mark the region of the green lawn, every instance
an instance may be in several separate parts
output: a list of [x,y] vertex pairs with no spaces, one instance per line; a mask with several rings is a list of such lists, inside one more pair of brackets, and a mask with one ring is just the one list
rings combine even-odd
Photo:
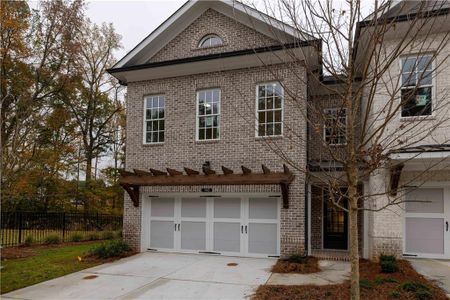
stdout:
[[61,276],[87,268],[100,264],[97,262],[92,262],[78,261],[77,257],[85,255],[91,248],[102,242],[96,242],[94,243],[84,243],[76,245],[42,248],[34,248],[36,255],[31,257],[1,261],[2,268],[0,277],[1,281],[1,292],[2,294],[7,292]]

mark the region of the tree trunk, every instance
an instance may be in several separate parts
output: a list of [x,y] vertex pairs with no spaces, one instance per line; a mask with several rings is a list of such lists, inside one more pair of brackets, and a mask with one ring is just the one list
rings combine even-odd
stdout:
[[[92,154],[89,152],[87,152],[86,155],[86,160],[85,179],[85,190],[88,191],[89,191],[91,187],[92,171]],[[87,194],[85,194],[84,197],[84,209],[86,213],[88,212],[89,208],[89,200],[87,196]]]
[[350,249],[351,271],[351,300],[360,300],[359,271],[359,263],[358,230],[358,205],[357,186],[350,184],[349,189],[349,211]]

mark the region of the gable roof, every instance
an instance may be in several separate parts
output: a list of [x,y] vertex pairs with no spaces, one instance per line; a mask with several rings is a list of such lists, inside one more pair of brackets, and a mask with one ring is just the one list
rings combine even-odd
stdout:
[[236,1],[228,0],[209,1],[189,0],[182,6],[135,47],[113,66],[110,71],[138,65],[143,65],[147,63],[149,59],[180,33],[205,11],[210,8],[215,10],[248,26],[263,34],[283,43],[298,41],[305,41],[314,40],[315,38],[300,32],[294,28],[251,7]]

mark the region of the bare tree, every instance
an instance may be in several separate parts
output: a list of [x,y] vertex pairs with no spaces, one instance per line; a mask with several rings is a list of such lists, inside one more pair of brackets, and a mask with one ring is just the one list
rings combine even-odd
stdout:
[[[358,214],[364,210],[375,212],[387,209],[402,207],[411,182],[425,179],[427,174],[437,163],[430,164],[415,177],[400,181],[399,176],[406,161],[397,162],[391,159],[392,154],[403,149],[432,141],[438,144],[448,143],[448,136],[442,133],[450,127],[449,114],[448,87],[442,87],[436,94],[432,84],[448,65],[449,30],[447,16],[441,14],[441,8],[449,8],[446,1],[405,1],[397,4],[392,1],[375,1],[370,9],[358,0],[349,1],[280,0],[265,2],[266,14],[260,14],[268,22],[274,22],[268,15],[277,17],[297,30],[298,36],[290,40],[281,37],[277,42],[283,45],[309,40],[315,51],[298,55],[299,47],[285,47],[283,58],[275,53],[271,65],[261,58],[261,62],[270,72],[275,61],[288,67],[299,83],[309,87],[309,98],[300,97],[284,86],[285,101],[293,101],[308,128],[308,138],[302,142],[315,152],[309,154],[309,166],[297,164],[295,157],[288,157],[275,139],[266,141],[266,146],[276,153],[292,167],[305,174],[309,181],[328,191],[330,204],[348,213],[349,217],[349,237],[351,268],[351,299],[360,299],[359,270]],[[381,185],[361,192],[361,183],[381,170],[387,170],[391,180],[387,186]],[[304,128],[285,128],[285,138],[296,136],[297,142]],[[298,65],[304,66],[307,74],[302,77],[301,70],[296,69]],[[255,126],[255,119],[248,119],[249,126]],[[319,59],[319,65],[308,62]],[[405,54],[413,54],[414,58],[408,59]],[[313,167],[321,172],[311,172]]]

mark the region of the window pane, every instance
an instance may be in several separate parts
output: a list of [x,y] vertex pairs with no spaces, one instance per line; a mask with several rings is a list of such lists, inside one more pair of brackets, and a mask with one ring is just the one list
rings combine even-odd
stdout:
[[282,113],[281,115],[281,110],[277,110],[276,112],[275,110],[275,122],[281,122],[281,117]]
[[152,132],[152,142],[158,142],[158,132]]
[[406,58],[408,59],[403,59],[402,68],[402,73],[407,72],[412,72],[414,68],[416,60],[416,58]]
[[260,124],[258,127],[258,136],[265,136],[265,124]]
[[266,86],[266,93],[267,91],[266,97],[268,98],[272,98],[274,95],[274,87],[273,85],[270,85]]
[[273,109],[274,107],[274,100],[271,96],[271,98],[268,98],[267,101],[267,109]]
[[420,85],[431,85],[432,83],[432,72],[430,71],[424,71],[419,79],[420,83]]
[[431,91],[431,87],[424,87],[426,88],[410,89],[402,89],[402,117],[414,116],[418,116],[431,115],[431,102],[432,96]]
[[282,97],[275,97],[275,108],[281,108],[281,102],[282,104],[281,98]]
[[148,131],[152,131],[152,122],[151,121],[147,121],[146,124],[146,129],[147,133]]
[[264,112],[259,112],[258,115],[258,122],[260,123],[264,123],[266,122],[266,118],[265,120],[266,113]]
[[160,120],[159,123],[159,130],[164,131],[165,127],[164,129],[165,121],[164,120]]
[[213,100],[214,102],[218,102],[219,100],[219,90],[213,90],[213,94],[212,97],[213,95]]
[[164,131],[159,131],[159,142],[164,142]]
[[276,123],[275,126],[275,135],[281,135],[281,128],[282,124],[280,123]]
[[214,139],[218,139],[219,137],[219,131],[217,127],[213,128],[213,137]]
[[212,114],[212,107],[211,103],[206,103],[205,106],[205,114],[208,115]]
[[199,140],[201,140],[205,139],[205,129],[201,129],[203,128],[199,129]]
[[219,117],[218,116],[214,116],[213,119],[213,125],[214,127],[218,127],[219,119]]
[[151,119],[157,119],[158,117],[158,109],[151,109]]
[[275,95],[281,98],[282,96],[282,86],[280,84],[276,84],[275,87]]
[[418,71],[431,70],[432,68],[431,60],[431,56],[423,56],[419,58],[418,57],[417,67]]
[[416,73],[404,73],[406,74],[402,74],[402,86],[406,87],[407,86],[415,86],[416,84]]
[[264,85],[260,85],[258,88],[258,97],[265,97],[265,87]]
[[211,105],[213,106],[212,113],[214,114],[218,114],[219,112],[219,104],[220,103],[216,102]]
[[273,122],[274,122],[274,112],[272,111],[268,111],[267,114],[267,121],[268,123]]
[[268,136],[273,135],[274,135],[274,124],[267,124],[267,134]]
[[151,119],[151,111],[152,110],[148,109],[146,111],[146,117],[147,121],[149,119]]
[[151,133],[147,133],[146,136],[146,143],[151,143]]
[[151,98],[146,98],[146,108],[151,108],[152,107],[152,103]]
[[164,108],[165,106],[165,100],[163,96],[160,96],[159,99],[159,107]]
[[212,128],[207,128],[209,129],[205,129],[206,133],[206,139],[212,139]]
[[160,108],[159,111],[159,117],[160,119],[164,118],[164,108]]
[[260,110],[264,110],[266,108],[265,103],[265,98],[259,98],[258,101],[258,109]]

